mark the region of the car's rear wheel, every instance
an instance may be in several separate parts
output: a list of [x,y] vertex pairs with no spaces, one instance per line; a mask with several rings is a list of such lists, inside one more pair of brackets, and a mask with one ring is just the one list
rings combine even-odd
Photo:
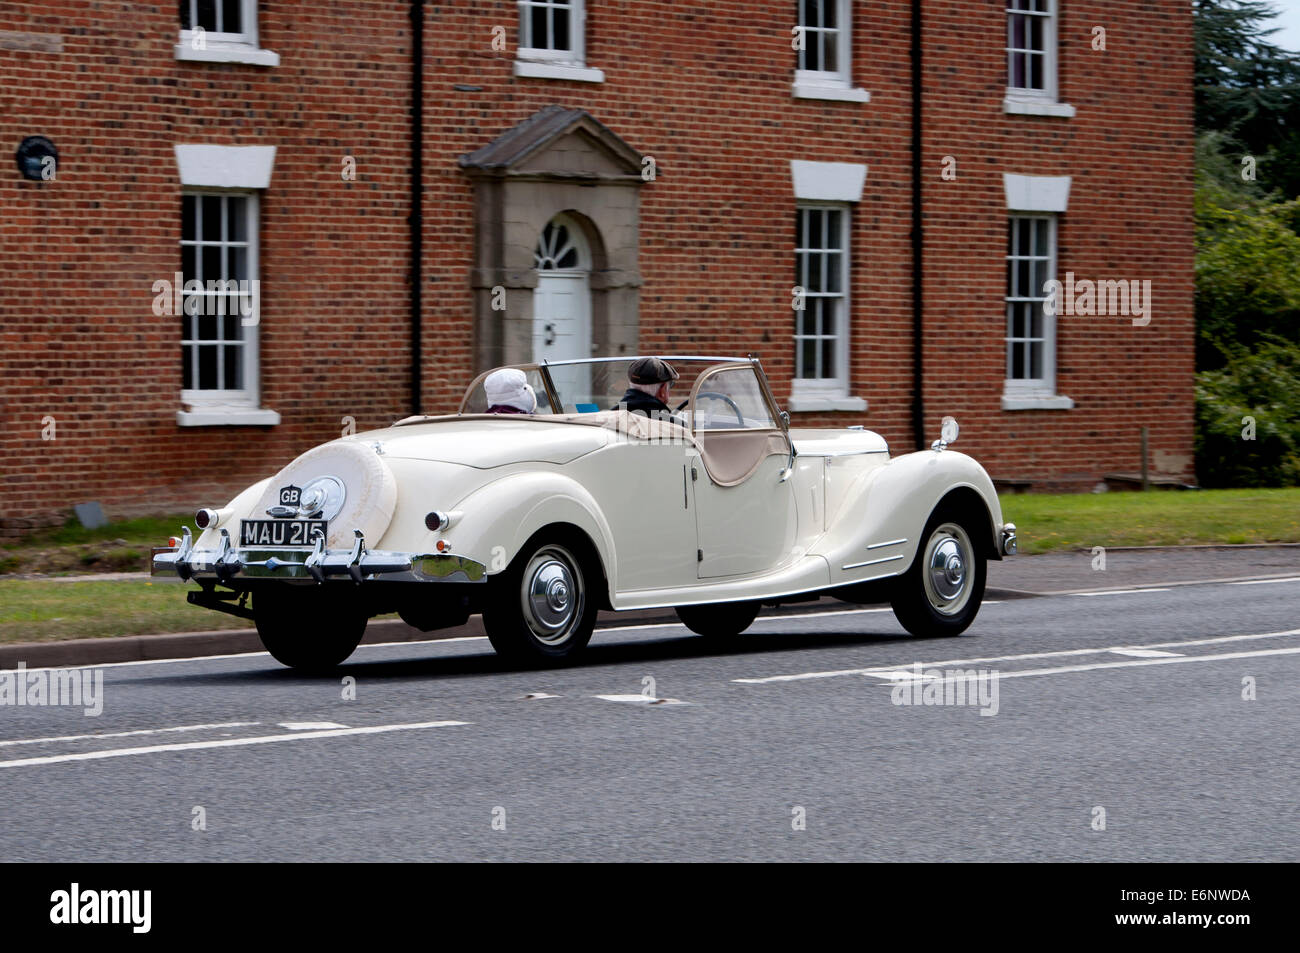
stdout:
[[760,607],[759,602],[731,602],[677,607],[676,612],[680,621],[690,630],[713,641],[724,641],[735,637],[747,629],[754,622]]
[[962,513],[948,509],[935,512],[921,537],[922,543],[911,566],[901,578],[890,602],[898,621],[913,635],[924,637],[953,636],[960,634],[972,623],[982,602],[986,578],[986,559],[973,542],[974,521]]
[[488,637],[496,653],[515,661],[526,663],[553,663],[569,659],[581,651],[590,641],[598,608],[590,593],[583,565],[570,548],[560,542],[542,540],[528,544],[505,571],[490,578],[488,598],[481,615]]
[[279,662],[297,670],[314,673],[326,672],[338,666],[354,652],[364,633],[368,619],[368,613],[346,586],[283,586],[261,589],[254,594],[253,605],[256,628],[265,648]]

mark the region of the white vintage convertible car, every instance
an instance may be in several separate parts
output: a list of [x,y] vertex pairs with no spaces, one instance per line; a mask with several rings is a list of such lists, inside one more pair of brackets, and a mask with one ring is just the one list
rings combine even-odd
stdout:
[[197,539],[187,528],[152,557],[152,572],[198,583],[189,602],[253,619],[269,653],[289,667],[324,671],[341,663],[356,649],[370,616],[394,612],[421,631],[456,625],[479,611],[495,651],[525,663],[567,660],[588,644],[597,611],[674,607],[684,625],[703,636],[725,640],[747,629],[761,607],[829,596],[856,603],[890,602],[901,624],[915,636],[958,635],[975,619],[985,588],[986,562],[1016,551],[1015,526],[1004,523],[991,478],[971,457],[946,449],[958,434],[950,417],[931,450],[891,457],[883,438],[865,429],[790,429],[756,358],[667,357],[689,394],[672,415],[653,419],[620,408],[631,357],[519,365],[539,398],[534,414],[488,414],[483,374],[471,383],[457,415],[409,417],[386,429],[346,436],[305,452],[273,477],[248,487],[225,506],[199,509]]

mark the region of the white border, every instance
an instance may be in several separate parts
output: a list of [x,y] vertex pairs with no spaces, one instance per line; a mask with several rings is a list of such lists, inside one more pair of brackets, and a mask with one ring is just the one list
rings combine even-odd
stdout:
[[264,189],[269,187],[276,151],[276,146],[247,146],[179,145],[174,147],[182,188]]
[[856,203],[861,201],[868,166],[864,164],[810,161],[791,159],[791,169],[794,197],[801,202],[841,202]]
[[1007,211],[1021,212],[1063,213],[1067,211],[1072,180],[1072,176],[1050,176],[1003,173],[1003,183]]

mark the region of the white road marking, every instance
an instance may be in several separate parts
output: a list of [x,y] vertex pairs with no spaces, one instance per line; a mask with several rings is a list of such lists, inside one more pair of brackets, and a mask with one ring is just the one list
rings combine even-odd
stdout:
[[864,674],[885,679],[896,682],[911,681],[924,681],[940,677],[936,674],[923,672],[919,673],[914,671],[892,670],[893,671],[868,672]]
[[1109,650],[1114,654],[1143,658],[1166,657],[1177,656],[1184,653],[1179,653],[1159,650],[1136,648],[1122,648]]
[[653,705],[681,705],[686,703],[676,699],[668,698],[660,698],[639,694],[601,694],[593,697],[613,702]]
[[1240,581],[1228,583],[1230,585],[1256,585],[1281,583],[1300,582],[1300,576],[1293,577]]
[[523,696],[521,700],[538,700],[561,697],[563,696],[542,692],[530,692]]
[[167,744],[30,758],[0,762],[0,768],[41,765],[168,752],[244,746],[290,741],[331,738],[453,726],[466,726],[467,722],[447,720],[439,721],[304,732],[196,742]]
[[1125,589],[1098,591],[1089,591],[1069,593],[1069,595],[1090,597],[1142,593],[1165,592],[1171,591],[1167,588],[1132,588],[1130,589]]
[[408,641],[398,641],[374,643],[366,643],[359,646],[357,650],[369,648],[392,647],[411,645],[446,644],[460,642],[487,641],[487,636],[470,636]]
[[347,728],[349,726],[331,722],[286,722],[282,723],[278,723],[280,727],[293,731],[315,731]]
[[[1175,642],[1156,643],[1143,646],[1116,646],[977,658],[953,659],[921,663],[926,667],[950,666],[1019,661],[1023,660],[1073,657],[1102,654],[1123,648],[1164,649],[1227,643],[1240,641],[1286,637],[1300,635],[1300,628],[1275,632],[1216,637]],[[906,670],[908,666],[894,664],[850,669],[801,673],[782,675],[732,679],[735,683],[760,684],[829,678],[842,676],[874,674],[885,672]]]
[[47,737],[27,739],[12,739],[0,740],[0,746],[52,743],[157,734],[221,729],[226,728],[256,726],[260,722],[229,722],[209,724],[148,729],[140,729],[117,732]]
[[[1170,658],[1148,658],[1117,662],[1107,662],[1039,669],[1001,671],[997,673],[999,680],[1013,678],[1071,673],[1140,666],[1226,660],[1300,654],[1300,647],[1284,648],[1193,656],[1181,656]],[[928,684],[944,684],[964,680],[956,677],[940,677]]]

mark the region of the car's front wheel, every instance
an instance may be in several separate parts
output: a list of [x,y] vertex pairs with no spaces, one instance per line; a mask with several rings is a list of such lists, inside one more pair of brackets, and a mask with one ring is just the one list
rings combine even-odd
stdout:
[[283,586],[261,589],[254,594],[253,607],[256,627],[264,647],[276,660],[289,667],[306,672],[326,672],[338,666],[350,656],[361,641],[368,619],[366,610],[347,588],[324,586]]
[[737,636],[748,628],[754,622],[760,607],[759,602],[731,602],[677,607],[676,612],[680,621],[690,630],[713,641],[725,641]]
[[485,629],[492,646],[499,655],[521,663],[554,663],[570,658],[582,650],[591,638],[597,611],[582,564],[571,549],[559,542],[542,540],[528,544],[505,571],[490,578],[488,598],[482,614]]
[[960,513],[941,510],[932,517],[921,537],[922,543],[910,568],[899,580],[890,603],[898,620],[913,635],[925,637],[958,635],[973,622],[983,598],[986,576],[986,560],[972,540],[970,519]]

